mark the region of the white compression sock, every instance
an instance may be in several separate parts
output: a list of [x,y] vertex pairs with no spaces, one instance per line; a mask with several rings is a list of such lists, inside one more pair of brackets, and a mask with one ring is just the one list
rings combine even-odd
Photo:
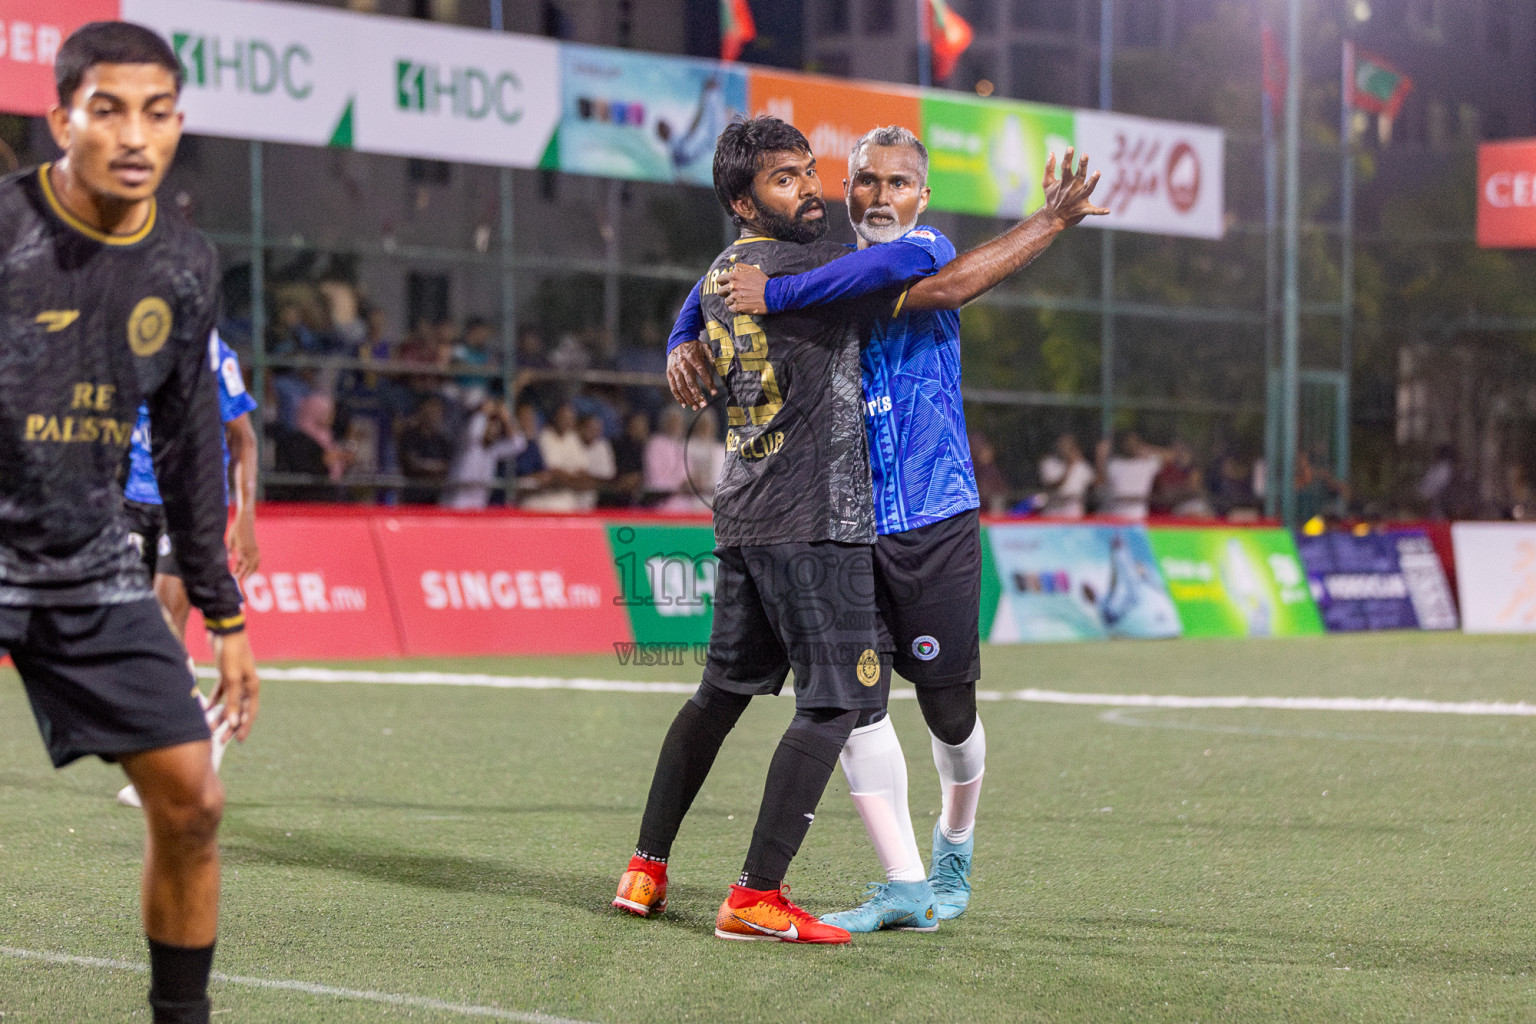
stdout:
[[850,792],[889,881],[913,882],[925,880],[926,873],[916,842],[907,801],[907,766],[893,725],[888,717],[879,722],[853,731],[840,756],[840,762],[850,787]]
[[936,737],[931,737],[934,761],[940,778],[942,796],[941,827],[946,838],[952,843],[963,843],[972,835],[985,765],[986,746],[984,729],[978,716],[971,735],[959,745],[945,744]]

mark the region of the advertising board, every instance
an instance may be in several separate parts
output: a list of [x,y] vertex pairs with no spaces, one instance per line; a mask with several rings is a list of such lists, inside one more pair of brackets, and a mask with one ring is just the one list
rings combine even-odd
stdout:
[[0,110],[34,116],[44,115],[58,100],[54,72],[55,58],[63,41],[80,26],[94,21],[117,19],[120,0],[74,0],[48,3],[37,0],[0,0]]
[[1463,628],[1467,633],[1536,633],[1536,524],[1518,523],[1455,523],[1452,528]]
[[1431,543],[1421,530],[1405,530],[1360,535],[1344,532],[1329,532],[1317,536],[1297,538],[1297,549],[1308,575],[1309,585],[1327,630],[1333,632],[1391,629],[1455,630],[1457,623],[1455,606],[1446,577]]
[[1487,248],[1521,248],[1536,247],[1536,138],[1479,144],[1478,151],[1477,239],[1479,246]]
[[1148,530],[1151,546],[1187,637],[1236,636],[1256,637],[1321,634],[1324,628],[1291,536],[1282,529],[1246,529],[1153,527]]
[[748,82],[750,106],[753,115],[769,114],[793,124],[805,134],[819,160],[823,182],[830,199],[838,196],[848,157],[856,140],[873,128],[894,125],[921,132],[921,106],[918,93],[887,85],[877,86],[816,76],[774,72],[753,68]]
[[1225,230],[1224,176],[1224,134],[1216,128],[1098,111],[1075,111],[1074,141],[1079,151],[1091,155],[1091,167],[1103,173],[1093,201],[1112,210],[1108,216],[1090,218],[1083,223],[1093,227],[1219,239]]
[[621,598],[629,616],[635,642],[646,644],[702,644],[708,641],[712,617],[717,561],[714,555],[713,529],[706,525],[609,524],[608,532]]

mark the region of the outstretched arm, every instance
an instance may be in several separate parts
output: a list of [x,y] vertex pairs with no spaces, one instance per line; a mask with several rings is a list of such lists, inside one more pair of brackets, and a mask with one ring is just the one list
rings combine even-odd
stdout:
[[1099,180],[1099,172],[1087,175],[1088,157],[1084,155],[1073,169],[1074,151],[1068,148],[1063,165],[1063,176],[1057,180],[1055,154],[1050,155],[1043,177],[1045,201],[1040,209],[999,237],[956,258],[937,273],[914,284],[909,292],[904,306],[908,309],[957,309],[986,292],[1039,257],[1062,231],[1087,217],[1109,214],[1109,209],[1092,205],[1091,196]]
[[769,278],[755,266],[739,264],[719,278],[719,293],[734,312],[753,314],[776,313],[861,297],[895,285],[908,283],[935,272],[937,264],[932,253],[920,246],[899,240],[859,250],[805,273]]
[[717,393],[713,380],[713,363],[709,349],[698,339],[705,327],[700,302],[700,281],[690,292],[680,312],[669,337],[667,348],[667,380],[674,399],[680,404],[696,410],[707,404],[701,386],[708,389],[710,396]]

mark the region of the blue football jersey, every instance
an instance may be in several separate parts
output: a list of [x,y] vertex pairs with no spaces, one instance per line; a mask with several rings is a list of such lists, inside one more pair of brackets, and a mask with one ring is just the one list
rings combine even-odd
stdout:
[[[246,390],[237,356],[223,341],[216,330],[209,335],[209,360],[219,382],[221,421],[226,424],[256,408],[256,403]],[[128,475],[124,490],[125,499],[146,504],[161,504],[162,500],[155,477],[151,451],[151,430],[147,405],[141,404],[131,438]],[[227,499],[229,453],[226,441],[223,451]]]
[[[933,523],[980,506],[960,391],[961,381],[959,313],[951,310],[907,311],[898,306],[896,315],[878,320],[862,352],[862,376],[876,506],[877,530],[880,534],[903,532]],[[932,255],[935,270],[956,257],[952,243],[939,230],[921,225],[897,240],[877,247],[915,245]]]

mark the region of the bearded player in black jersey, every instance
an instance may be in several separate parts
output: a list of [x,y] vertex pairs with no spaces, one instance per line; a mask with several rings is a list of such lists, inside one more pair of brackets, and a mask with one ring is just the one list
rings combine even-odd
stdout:
[[55,63],[59,100],[47,120],[63,156],[57,162],[0,179],[0,651],[12,655],[55,766],[89,755],[120,763],[142,798],[147,832],[141,903],[151,962],[150,1002],[155,1023],[209,1022],[207,988],[217,927],[220,865],[216,839],[224,795],[210,757],[210,735],[185,658],[160,613],[129,539],[119,481],[138,405],[146,400],[155,426],[153,457],[187,590],[211,631],[220,675],[214,698],[238,739],[246,739],[258,710],[258,681],[243,625],[240,595],[226,565],[219,395],[206,349],[217,311],[215,254],[206,240],[157,209],[154,195],[175,154],[181,133],[180,66],[169,46],[149,29],[122,23],[94,23],[81,28],[61,46]]
[[[716,917],[717,937],[831,944],[849,941],[848,931],[822,923],[787,900],[782,883],[860,711],[883,708],[889,685],[891,642],[879,632],[873,589],[873,506],[859,367],[859,338],[876,311],[893,309],[898,293],[807,315],[775,316],[771,324],[731,312],[707,284],[702,301],[714,364],[729,391],[727,457],[715,490],[714,521],[719,562],[711,637],[701,687],[677,716],[663,744],[637,846],[613,904],[644,916],[665,908],[665,862],[676,832],[724,740],[754,695],[778,693],[793,668],[797,711],[770,764],[763,800],[743,870]],[[741,229],[741,237],[716,260],[705,281],[712,282],[740,259],[786,274],[812,269],[845,253],[843,247],[820,240],[827,226],[814,157],[803,135],[784,121],[763,117],[730,125],[719,137],[713,168],[717,197]]]

